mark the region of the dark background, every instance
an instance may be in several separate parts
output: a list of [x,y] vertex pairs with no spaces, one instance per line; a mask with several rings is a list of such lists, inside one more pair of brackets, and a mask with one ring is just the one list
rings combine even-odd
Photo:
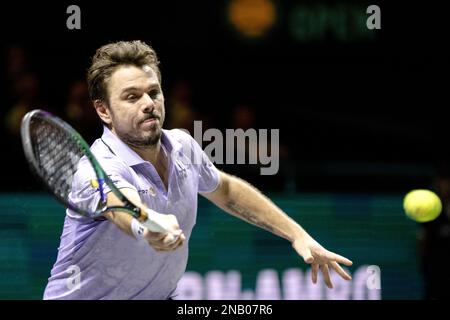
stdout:
[[[379,1],[270,1],[276,6],[275,23],[259,37],[247,37],[230,22],[228,15],[232,1],[149,1],[116,1],[3,1],[0,9],[1,63],[2,67],[0,100],[2,181],[0,188],[3,201],[0,231],[2,235],[2,264],[10,273],[4,272],[4,288],[10,289],[22,281],[25,289],[12,295],[5,289],[4,297],[23,297],[29,285],[24,276],[38,272],[32,298],[38,297],[55,254],[58,223],[42,206],[32,191],[43,190],[30,175],[23,155],[19,132],[21,116],[31,108],[42,108],[53,112],[68,121],[90,142],[100,135],[101,126],[87,98],[84,77],[95,50],[108,42],[140,39],[152,45],[160,57],[167,113],[166,128],[192,126],[192,120],[203,120],[203,128],[257,128],[280,129],[280,172],[273,176],[260,176],[258,166],[228,165],[218,167],[247,179],[263,191],[276,193],[287,203],[285,208],[300,206],[301,210],[291,210],[310,227],[337,250],[353,254],[358,263],[378,264],[388,271],[386,279],[388,297],[409,297],[421,277],[416,269],[420,258],[424,279],[424,297],[448,297],[449,220],[444,214],[430,224],[414,225],[403,216],[401,199],[410,189],[427,188],[436,190],[436,175],[448,175],[448,77],[450,69],[448,43],[448,11],[443,2]],[[364,23],[365,9],[370,3],[381,7],[381,30],[367,30]],[[81,30],[68,30],[66,9],[71,3],[81,7]],[[335,209],[317,213],[324,201],[338,204]],[[202,221],[206,231],[197,233],[200,245],[210,227],[207,220]],[[299,22],[305,13],[309,13],[307,22]],[[194,255],[191,266],[195,271],[197,261]],[[345,236],[333,236],[332,232],[344,232]],[[217,216],[217,226],[222,226],[221,216]],[[255,243],[256,253],[264,247]],[[416,231],[420,246],[415,248]],[[47,206],[51,198],[48,194],[44,202]],[[307,221],[317,218],[317,225]],[[214,249],[217,242],[208,242]],[[316,202],[308,200],[311,193]],[[238,247],[243,240],[237,236]]]
[[[355,1],[275,1],[276,23],[260,38],[247,38],[233,26],[227,16],[231,1],[139,1],[135,3],[94,1],[78,1],[81,11],[81,30],[68,30],[66,26],[68,2],[8,2],[1,12],[2,59],[7,70],[11,48],[22,48],[26,57],[26,71],[36,76],[39,89],[32,101],[32,106],[50,110],[70,121],[64,110],[69,100],[69,88],[76,81],[84,81],[85,72],[96,49],[107,42],[122,40],[141,39],[151,44],[159,54],[168,116],[172,116],[176,87],[184,84],[188,102],[195,115],[194,119],[204,121],[204,127],[236,128],[233,118],[236,108],[244,105],[252,111],[256,128],[280,128],[283,167],[277,176],[263,178],[247,173],[239,167],[224,167],[232,172],[240,173],[260,187],[281,190],[291,187],[302,190],[398,190],[415,185],[426,185],[436,165],[448,161],[447,142],[446,90],[449,68],[445,9],[429,2],[415,3],[403,1],[377,2],[381,9],[382,30],[363,31],[354,26],[349,11],[361,10],[360,15],[369,16],[363,11],[373,2]],[[335,25],[329,22],[320,36],[298,39],[292,30],[293,12],[300,6],[316,12],[344,8],[344,27],[348,27],[347,37],[340,37]],[[23,159],[18,139],[8,131],[3,142],[4,158],[8,167],[22,165]],[[3,73],[1,116],[7,122],[7,114],[18,100],[9,73]],[[72,120],[72,124],[91,141],[101,132],[98,124]],[[22,188],[16,172],[2,188]]]

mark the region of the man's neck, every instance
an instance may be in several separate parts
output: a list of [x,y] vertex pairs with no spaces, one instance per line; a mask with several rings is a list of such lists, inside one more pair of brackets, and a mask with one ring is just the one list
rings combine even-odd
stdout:
[[168,165],[169,161],[168,156],[163,150],[163,148],[161,145],[161,141],[157,141],[159,142],[153,146],[149,147],[140,147],[130,146],[135,152],[145,160],[150,162],[154,166],[167,191],[168,189],[169,178]]

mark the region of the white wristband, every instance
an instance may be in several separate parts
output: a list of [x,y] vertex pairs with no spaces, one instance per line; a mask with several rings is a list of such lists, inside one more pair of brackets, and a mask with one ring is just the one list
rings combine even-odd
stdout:
[[143,238],[144,236],[145,230],[145,226],[142,225],[137,219],[133,218],[131,222],[131,228],[132,232],[136,238]]

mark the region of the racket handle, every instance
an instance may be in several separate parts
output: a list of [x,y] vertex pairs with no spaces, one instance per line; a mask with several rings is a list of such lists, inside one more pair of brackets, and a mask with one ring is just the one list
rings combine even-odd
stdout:
[[154,220],[153,220],[148,219],[141,223],[150,231],[166,234],[169,238],[168,243],[169,245],[176,242],[179,238],[181,236],[182,232],[180,229],[179,232],[173,233],[168,231],[160,224]]
[[164,216],[149,208],[145,209],[147,215],[147,219],[141,222],[149,231],[154,232],[166,234],[169,233],[168,229],[167,229],[165,220],[163,220]]

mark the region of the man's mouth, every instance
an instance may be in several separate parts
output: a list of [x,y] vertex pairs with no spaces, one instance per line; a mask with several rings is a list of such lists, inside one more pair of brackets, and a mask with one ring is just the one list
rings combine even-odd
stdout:
[[159,117],[150,117],[145,119],[141,122],[145,124],[150,124],[155,123],[158,119],[159,121]]

